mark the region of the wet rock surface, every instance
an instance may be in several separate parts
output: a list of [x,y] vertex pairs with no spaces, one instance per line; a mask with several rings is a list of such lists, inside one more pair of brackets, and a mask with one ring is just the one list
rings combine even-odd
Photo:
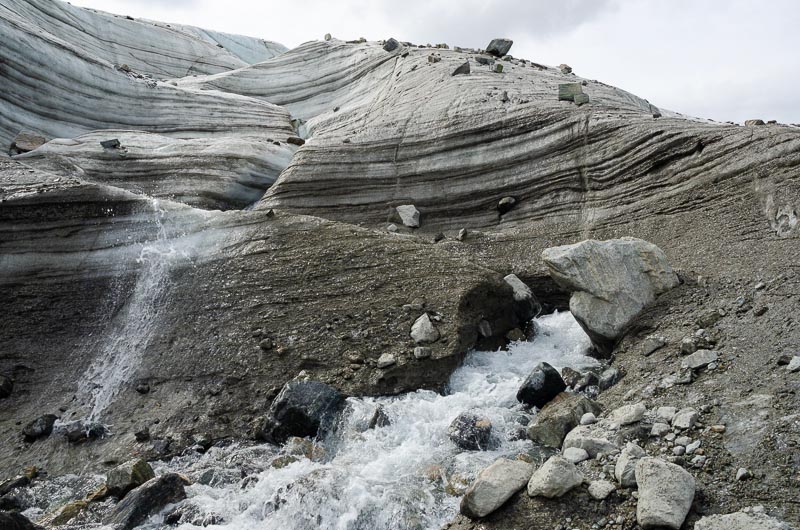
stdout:
[[282,444],[291,436],[306,437],[314,437],[323,433],[332,426],[336,414],[343,405],[344,397],[335,389],[326,384],[315,381],[299,381],[287,383],[272,403],[265,419],[256,434],[257,438],[273,443]]

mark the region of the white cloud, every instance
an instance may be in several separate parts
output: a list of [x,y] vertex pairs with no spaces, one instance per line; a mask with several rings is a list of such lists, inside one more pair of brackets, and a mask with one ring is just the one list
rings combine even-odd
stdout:
[[493,36],[505,36],[516,40],[511,54],[548,64],[570,63],[578,74],[624,88],[664,108],[708,118],[738,121],[756,117],[800,124],[800,106],[795,102],[794,87],[800,83],[800,31],[800,3],[795,0],[668,0],[514,0],[503,2],[487,0],[407,0],[403,2],[352,0],[296,0],[291,2],[230,0],[76,0],[75,4],[133,16],[193,25],[272,39],[291,47],[321,37],[328,32],[345,39],[363,37],[374,40],[392,37],[419,43],[440,42],[468,47],[484,47]]

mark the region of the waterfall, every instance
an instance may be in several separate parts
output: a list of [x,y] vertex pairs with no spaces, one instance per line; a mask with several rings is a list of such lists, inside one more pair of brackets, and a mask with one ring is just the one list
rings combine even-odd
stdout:
[[152,199],[151,204],[156,233],[156,238],[142,244],[137,261],[139,268],[134,289],[124,306],[114,318],[109,336],[105,340],[101,350],[82,381],[79,395],[90,400],[91,410],[87,418],[90,422],[99,420],[103,412],[112,402],[121,387],[133,377],[139,364],[142,353],[152,339],[159,319],[159,314],[169,287],[169,272],[174,262],[186,258],[185,253],[176,249],[174,242],[168,236],[164,222],[167,213],[156,199]]
[[[183,472],[200,482],[188,488],[189,498],[181,504],[191,516],[182,517],[180,529],[192,529],[191,518],[212,518],[215,527],[233,530],[377,530],[437,530],[456,515],[462,492],[481,470],[502,455],[510,457],[533,450],[533,444],[522,434],[531,414],[516,401],[516,392],[523,380],[539,362],[545,361],[556,367],[589,367],[597,362],[586,355],[591,342],[569,312],[541,317],[536,321],[539,331],[535,341],[513,343],[508,352],[472,352],[451,377],[446,395],[428,391],[417,391],[400,396],[380,398],[351,398],[336,430],[326,439],[320,441],[325,455],[312,460],[301,455],[286,459],[287,449],[268,445],[215,447],[203,455],[184,455],[159,469]],[[493,425],[493,443],[488,451],[461,451],[448,439],[448,425],[457,415],[471,409],[489,418]],[[391,424],[370,430],[365,427],[379,405],[389,418]],[[154,518],[142,528],[164,528],[163,515]],[[282,466],[274,466],[275,459],[283,457]]]

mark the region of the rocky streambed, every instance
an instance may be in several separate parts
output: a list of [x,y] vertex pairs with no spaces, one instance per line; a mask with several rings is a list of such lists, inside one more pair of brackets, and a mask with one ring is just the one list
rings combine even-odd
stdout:
[[0,142],[0,241],[0,528],[60,527],[395,528],[784,528],[798,526],[800,341],[797,247],[800,203],[800,130],[756,119],[741,125],[688,118],[571,70],[512,56],[510,40],[497,39],[482,49],[330,37],[287,50],[279,43],[81,9],[59,1],[0,1]]

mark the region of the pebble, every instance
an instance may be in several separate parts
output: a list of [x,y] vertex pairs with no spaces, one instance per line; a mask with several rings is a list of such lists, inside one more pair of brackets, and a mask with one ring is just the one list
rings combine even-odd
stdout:
[[689,408],[684,408],[679,411],[672,420],[672,426],[679,429],[689,429],[694,426],[698,418],[698,413],[695,409]]
[[752,474],[748,469],[744,468],[739,468],[736,473],[736,477],[735,477],[737,481],[743,481],[748,479],[752,477]]
[[593,413],[589,412],[586,413],[581,416],[580,420],[580,424],[583,425],[589,425],[593,424],[597,422],[597,418],[596,417]]
[[690,462],[694,467],[701,468],[705,465],[706,461],[706,457],[703,455],[697,455],[692,458]]
[[678,445],[678,446],[673,447],[672,452],[675,456],[681,456],[685,454],[686,450],[686,448]]
[[686,453],[688,454],[692,454],[696,452],[700,447],[701,443],[701,440],[695,440],[695,441],[691,443],[686,446]]
[[674,441],[675,445],[686,446],[693,442],[692,441],[691,437],[685,436],[678,436]]

